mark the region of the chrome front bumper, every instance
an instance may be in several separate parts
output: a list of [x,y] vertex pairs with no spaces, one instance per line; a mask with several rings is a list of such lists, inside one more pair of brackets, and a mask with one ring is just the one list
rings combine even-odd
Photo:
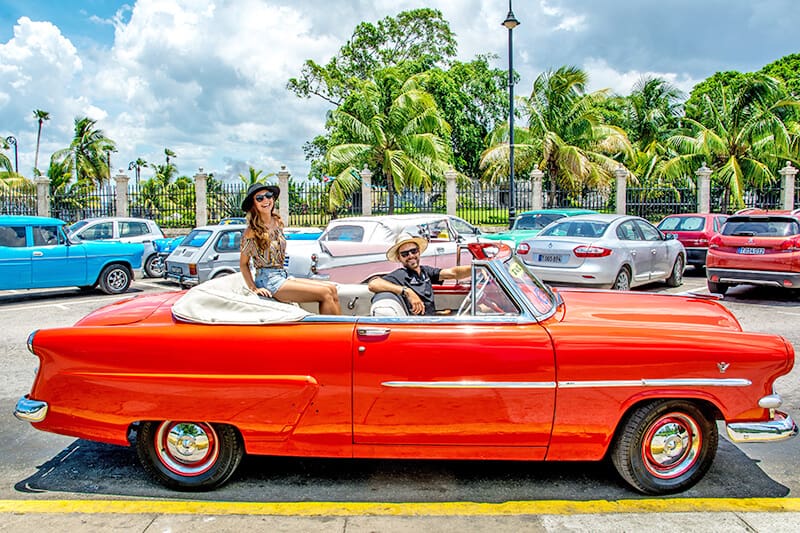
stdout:
[[20,420],[28,422],[40,422],[45,419],[48,411],[48,404],[45,402],[32,400],[27,397],[21,397],[17,403],[14,412],[14,416]]
[[798,434],[798,428],[792,419],[788,414],[777,411],[776,410],[773,419],[768,421],[746,422],[731,423],[726,425],[728,436],[734,442],[750,442],[754,443],[779,441],[791,438]]

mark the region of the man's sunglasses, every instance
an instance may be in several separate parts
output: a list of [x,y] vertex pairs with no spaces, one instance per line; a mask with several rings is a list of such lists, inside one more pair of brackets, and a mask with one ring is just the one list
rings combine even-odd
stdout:
[[256,202],[260,202],[266,199],[270,199],[274,197],[274,194],[271,192],[265,192],[265,193],[257,195],[254,197]]
[[402,251],[399,251],[399,253],[400,257],[405,258],[411,255],[418,255],[419,253],[419,248],[413,248],[411,249],[406,250]]

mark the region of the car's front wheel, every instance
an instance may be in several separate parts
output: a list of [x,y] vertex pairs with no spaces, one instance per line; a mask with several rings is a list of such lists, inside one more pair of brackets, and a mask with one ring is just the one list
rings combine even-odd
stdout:
[[104,293],[112,295],[124,293],[129,288],[133,278],[132,272],[127,266],[120,264],[112,264],[105,267],[101,273],[98,282],[99,287]]
[[235,428],[228,425],[199,422],[173,421],[143,422],[138,429],[136,443],[137,453],[144,468],[155,480],[171,489],[189,491],[200,491],[211,490],[222,485],[232,476],[239,464],[244,453],[244,448],[239,434]]
[[667,278],[666,283],[669,287],[676,287],[680,286],[683,282],[684,262],[683,256],[679,254],[676,258],[672,268],[670,276]]
[[151,278],[159,278],[163,277],[164,269],[164,263],[163,259],[159,254],[155,253],[150,255],[146,260],[144,266],[144,270],[147,276]]
[[718,432],[715,422],[693,403],[681,400],[662,400],[649,403],[635,409],[622,421],[611,452],[612,462],[623,479],[636,489],[646,494],[668,494],[683,491],[697,483],[709,469],[715,456],[718,444]]

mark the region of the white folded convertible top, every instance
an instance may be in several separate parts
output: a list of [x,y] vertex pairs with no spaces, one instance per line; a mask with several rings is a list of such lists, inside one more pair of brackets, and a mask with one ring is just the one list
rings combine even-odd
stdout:
[[176,301],[172,308],[172,312],[175,317],[184,321],[208,324],[256,324],[293,322],[301,320],[310,313],[295,304],[282,303],[275,300],[262,298],[249,290],[245,284],[241,273],[237,273],[204,282],[192,288]]

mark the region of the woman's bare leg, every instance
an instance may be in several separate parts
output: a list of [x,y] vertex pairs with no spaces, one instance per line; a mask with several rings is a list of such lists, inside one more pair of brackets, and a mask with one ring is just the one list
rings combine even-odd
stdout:
[[320,314],[340,315],[341,311],[338,298],[338,291],[333,283],[314,280],[300,279],[288,279],[273,296],[280,301],[287,302],[319,302]]

